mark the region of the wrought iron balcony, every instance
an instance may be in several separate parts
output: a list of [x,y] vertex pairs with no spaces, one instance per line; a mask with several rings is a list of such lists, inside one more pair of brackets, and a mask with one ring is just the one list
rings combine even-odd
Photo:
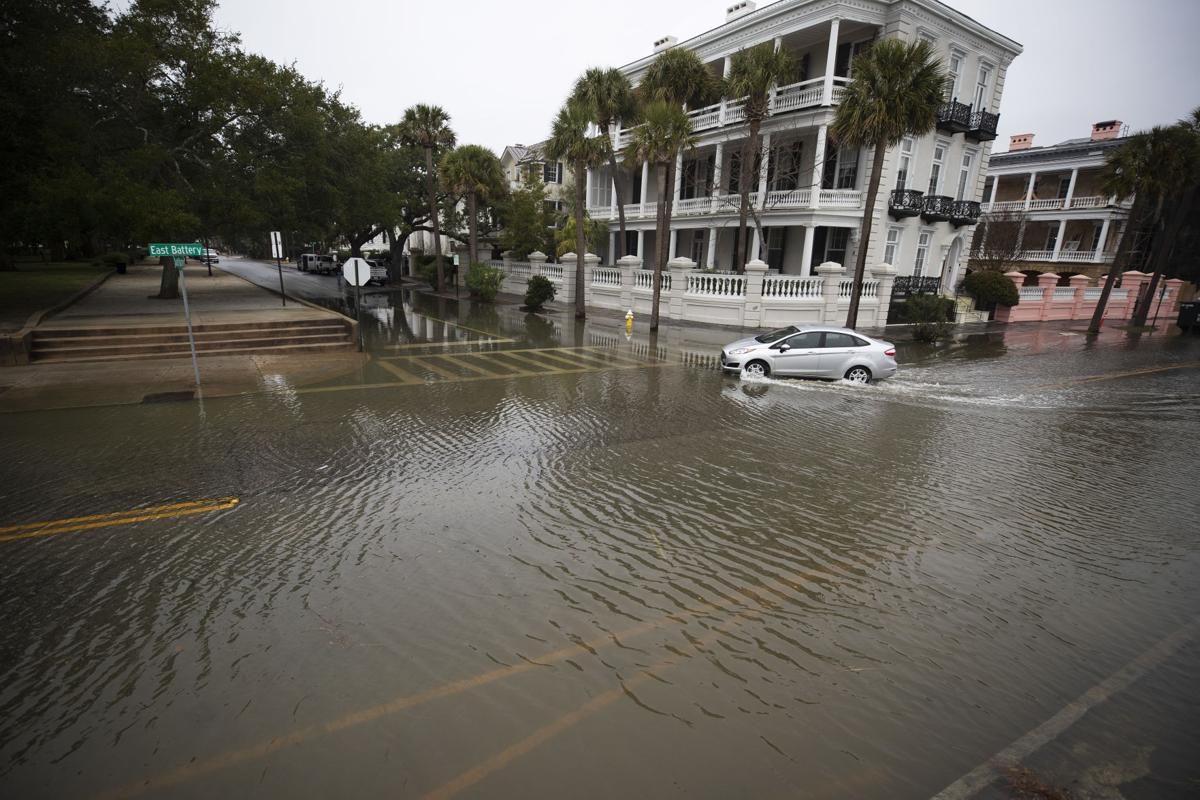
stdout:
[[956,227],[967,225],[973,225],[977,223],[981,213],[981,207],[979,202],[973,201],[957,200],[952,202],[950,212],[950,221]]
[[891,194],[889,200],[889,213],[893,218],[898,219],[920,215],[924,209],[923,192],[909,189],[895,189]]
[[915,294],[937,293],[940,288],[940,277],[910,276],[898,276],[894,279],[892,291],[893,298],[906,297]]
[[952,213],[953,199],[947,196],[929,195],[923,198],[922,216],[927,222],[947,221],[951,219]]
[[966,137],[978,142],[996,140],[999,114],[983,111],[975,111],[970,116],[970,125],[966,132]]
[[937,129],[953,133],[966,131],[970,128],[972,114],[970,106],[952,100],[947,102],[938,110]]

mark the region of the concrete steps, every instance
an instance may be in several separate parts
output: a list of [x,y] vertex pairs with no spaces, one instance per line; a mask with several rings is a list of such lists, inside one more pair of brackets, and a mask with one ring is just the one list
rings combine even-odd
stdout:
[[[49,328],[34,330],[30,361],[37,363],[116,361],[187,357],[190,353],[186,325],[153,326]],[[198,355],[281,354],[304,352],[327,352],[351,349],[353,345],[350,325],[342,320],[331,318],[272,322],[216,323],[195,326],[194,331]]]

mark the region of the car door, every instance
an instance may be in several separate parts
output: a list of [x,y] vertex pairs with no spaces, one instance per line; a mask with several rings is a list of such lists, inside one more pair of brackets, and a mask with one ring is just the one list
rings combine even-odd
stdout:
[[842,378],[860,349],[869,345],[866,341],[847,333],[835,332],[827,332],[820,352],[819,365],[819,370],[822,377],[833,378]]
[[773,346],[773,373],[785,376],[809,376],[818,374],[821,351],[822,331],[810,331],[793,335]]

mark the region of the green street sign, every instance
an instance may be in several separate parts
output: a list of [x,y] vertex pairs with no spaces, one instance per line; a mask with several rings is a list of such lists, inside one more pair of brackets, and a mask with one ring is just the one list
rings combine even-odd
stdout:
[[156,257],[167,256],[188,256],[199,257],[203,255],[203,247],[201,243],[153,243],[149,245],[149,254]]

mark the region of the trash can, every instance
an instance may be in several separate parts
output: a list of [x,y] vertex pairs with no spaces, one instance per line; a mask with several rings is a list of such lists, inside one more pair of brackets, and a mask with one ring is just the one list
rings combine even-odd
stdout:
[[1200,300],[1181,303],[1179,307],[1179,313],[1176,324],[1185,331],[1194,332],[1200,329]]

